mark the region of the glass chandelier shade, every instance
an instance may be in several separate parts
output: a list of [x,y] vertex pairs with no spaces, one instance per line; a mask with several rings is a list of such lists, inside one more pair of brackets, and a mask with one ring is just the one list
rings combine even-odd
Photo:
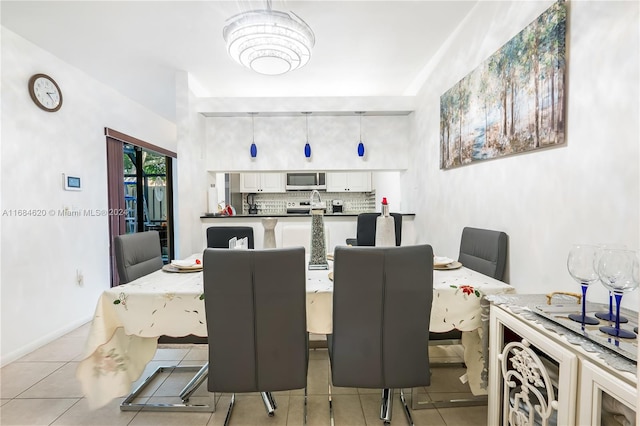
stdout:
[[254,10],[241,13],[231,17],[223,30],[223,36],[226,42],[229,55],[240,64],[261,74],[270,75],[280,75],[304,66],[309,60],[311,56],[311,50],[315,43],[315,36],[308,24],[294,13],[288,13],[272,10],[270,1],[267,1],[267,8],[263,10]]

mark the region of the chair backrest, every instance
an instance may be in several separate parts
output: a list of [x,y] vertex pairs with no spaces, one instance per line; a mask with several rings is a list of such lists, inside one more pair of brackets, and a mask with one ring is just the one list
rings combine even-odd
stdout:
[[229,248],[229,240],[234,237],[241,238],[247,237],[248,241],[248,249],[254,249],[254,236],[253,227],[247,226],[214,226],[207,228],[207,248]]
[[336,246],[334,257],[333,332],[329,344],[333,385],[339,386],[371,388],[399,388],[430,385],[428,346],[429,327],[433,294],[433,279],[432,248],[428,244],[402,247],[356,247]]
[[212,392],[263,392],[304,388],[306,384],[308,360],[308,336],[306,328],[306,301],[305,256],[303,247],[281,249],[251,250],[231,250],[208,248],[203,251],[204,296],[209,345],[209,355],[208,390]]
[[118,273],[120,280],[120,284],[125,284],[150,273],[162,268],[163,264],[159,234],[156,230],[138,233],[118,235],[114,237],[114,251]]
[[[356,242],[358,246],[375,246],[376,230],[377,217],[380,216],[380,213],[360,213],[357,218],[357,225]],[[402,224],[402,215],[398,213],[389,213],[393,218],[394,216],[395,228],[396,246],[401,246]]]
[[462,232],[459,256],[458,260],[466,267],[499,280],[503,279],[504,272],[506,264],[508,235],[506,233],[499,231],[465,227]]

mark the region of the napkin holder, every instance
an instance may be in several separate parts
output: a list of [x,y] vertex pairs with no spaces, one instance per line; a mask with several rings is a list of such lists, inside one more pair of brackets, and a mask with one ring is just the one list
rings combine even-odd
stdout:
[[229,249],[248,249],[248,238],[246,237],[238,239],[237,237],[234,237],[229,240]]

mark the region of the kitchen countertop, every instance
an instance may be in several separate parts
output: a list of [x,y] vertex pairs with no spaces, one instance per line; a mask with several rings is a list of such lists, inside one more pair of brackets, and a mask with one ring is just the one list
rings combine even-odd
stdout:
[[[273,217],[277,218],[288,217],[310,217],[312,214],[289,214],[284,213],[280,214],[241,214],[230,216],[223,216],[203,215],[199,217],[202,219],[216,219],[253,218],[262,218]],[[357,217],[359,213],[327,213],[322,216],[327,217]],[[415,216],[415,213],[399,213],[405,216]]]

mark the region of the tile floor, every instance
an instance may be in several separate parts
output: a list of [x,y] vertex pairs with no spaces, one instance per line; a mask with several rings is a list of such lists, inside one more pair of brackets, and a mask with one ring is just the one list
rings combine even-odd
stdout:
[[[139,411],[122,412],[119,408],[120,400],[115,400],[106,406],[94,411],[89,410],[74,374],[89,330],[87,324],[45,346],[0,369],[0,425],[32,426],[37,425],[80,425],[84,426],[111,425],[155,425],[206,426],[223,424],[229,396],[222,394],[216,413],[178,413]],[[267,417],[258,394],[237,395],[231,425],[302,425],[303,391],[275,392],[278,408],[274,417]],[[333,387],[334,419],[337,426],[383,425],[379,418],[380,394],[378,390]],[[308,387],[308,425],[330,425],[327,398],[329,375],[329,363],[326,349],[317,349],[310,352]],[[487,406],[473,407],[413,410],[415,425],[465,426],[486,425]],[[461,384],[458,378],[465,372],[459,368],[433,368],[432,386],[420,390],[421,398],[441,399],[469,395],[468,386]],[[199,345],[161,345],[147,371],[151,372],[157,365],[200,365],[207,359],[206,347]],[[162,376],[148,387],[141,399],[163,402],[179,401],[174,397],[190,378],[188,373],[174,374]],[[431,347],[431,361],[459,359],[461,347]],[[397,393],[394,402],[392,425],[407,425]],[[204,384],[191,398],[207,398]]]

